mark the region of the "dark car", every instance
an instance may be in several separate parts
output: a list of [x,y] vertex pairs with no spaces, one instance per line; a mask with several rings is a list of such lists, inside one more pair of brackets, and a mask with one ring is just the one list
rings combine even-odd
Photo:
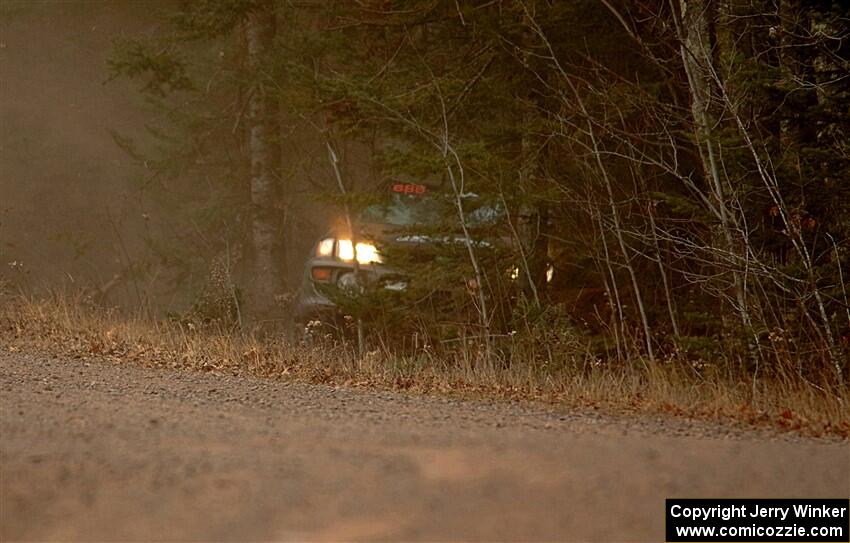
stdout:
[[[416,247],[431,245],[436,239],[425,232],[445,218],[450,204],[446,196],[423,185],[408,183],[398,183],[390,186],[378,203],[371,204],[355,217],[357,236],[351,236],[347,221],[341,221],[316,243],[305,265],[302,283],[295,304],[295,315],[297,322],[306,323],[313,321],[330,322],[340,316],[336,305],[328,294],[333,290],[382,289],[399,291],[407,288],[407,279],[385,261],[378,247],[388,244],[410,248],[414,252]],[[479,206],[470,214],[469,221],[479,224],[496,220],[499,212],[491,207]]]

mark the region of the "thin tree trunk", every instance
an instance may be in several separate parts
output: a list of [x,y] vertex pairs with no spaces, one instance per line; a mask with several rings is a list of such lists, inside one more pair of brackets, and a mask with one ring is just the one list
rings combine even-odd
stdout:
[[[736,308],[749,344],[750,354],[758,361],[758,346],[756,337],[751,337],[753,327],[748,308],[745,283],[737,260],[745,251],[740,251],[735,239],[736,221],[727,207],[732,197],[721,176],[717,149],[710,132],[719,121],[712,97],[712,79],[710,68],[713,64],[714,49],[713,26],[717,3],[713,0],[680,0],[679,15],[676,19],[676,30],[681,44],[680,49],[684,68],[687,76],[691,98],[691,107],[700,155],[705,176],[713,193],[715,200],[724,248],[733,261],[730,265],[733,282],[733,290]],[[671,6],[676,14],[676,7],[671,0]]]
[[674,301],[667,275],[667,271],[662,261],[662,255],[658,237],[658,231],[654,216],[655,212],[654,207],[654,201],[648,202],[648,214],[650,225],[653,247],[655,254],[655,258],[659,271],[662,282],[666,303],[674,336],[678,341],[680,334]]
[[577,89],[570,79],[566,80],[584,117],[587,125],[587,134],[590,138],[593,155],[606,191],[609,207],[614,225],[614,233],[623,257],[623,260],[630,277],[636,304],[640,315],[646,352],[651,362],[655,362],[655,358],[651,330],[645,307],[641,290],[631,258],[623,236],[623,232],[620,220],[619,211],[614,197],[613,184],[609,175],[608,169],[603,161],[598,139],[589,113]]
[[[603,276],[603,281],[612,312],[612,320],[616,320],[613,327],[615,343],[619,360],[625,360],[625,354],[623,351],[626,345],[625,320],[623,309],[615,276],[612,265],[612,261],[606,238],[605,228],[601,218],[601,212],[597,209],[592,212],[599,226],[602,245],[604,252],[604,261],[610,281]],[[624,347],[621,350],[621,341]]]
[[610,209],[614,223],[614,232],[624,260],[631,282],[643,329],[646,351],[650,361],[655,362],[654,349],[652,343],[652,335],[639,283],[627,248],[623,237],[619,214],[614,198],[612,184],[606,168],[603,164],[592,126],[588,123],[595,154],[605,185]]
[[545,271],[547,251],[547,238],[541,234],[547,220],[547,212],[542,202],[533,200],[529,195],[536,192],[535,177],[538,167],[538,155],[534,151],[531,136],[528,132],[529,118],[528,106],[526,106],[524,129],[521,145],[521,162],[519,176],[519,184],[525,195],[519,209],[517,220],[517,228],[523,268],[519,276],[519,283],[522,291],[526,298],[531,300],[535,306],[540,306],[541,290],[545,284]]
[[263,64],[271,49],[276,31],[276,22],[272,3],[264,0],[249,15],[245,28],[248,48],[248,67],[250,76],[255,78],[248,100],[248,146],[250,157],[251,233],[252,242],[253,274],[251,279],[254,310],[260,315],[266,315],[273,309],[275,297],[283,288],[279,267],[282,247],[278,201],[280,194],[280,141],[279,108],[270,86],[264,79]]

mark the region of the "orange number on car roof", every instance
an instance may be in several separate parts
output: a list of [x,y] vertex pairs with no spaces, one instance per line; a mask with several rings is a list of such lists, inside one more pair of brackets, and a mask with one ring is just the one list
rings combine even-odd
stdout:
[[392,188],[393,192],[408,194],[422,194],[426,192],[427,188],[423,185],[409,183],[407,184],[398,183],[393,185]]

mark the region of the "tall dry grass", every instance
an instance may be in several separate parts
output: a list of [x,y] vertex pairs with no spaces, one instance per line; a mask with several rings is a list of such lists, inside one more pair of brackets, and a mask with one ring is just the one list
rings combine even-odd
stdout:
[[779,372],[754,381],[750,375],[733,376],[708,363],[697,367],[689,362],[671,359],[652,363],[646,361],[615,367],[594,358],[581,344],[559,343],[553,345],[518,341],[508,343],[510,361],[483,362],[472,346],[437,355],[426,344],[406,356],[381,348],[359,355],[350,344],[325,341],[312,346],[240,332],[199,328],[189,324],[130,316],[97,306],[82,296],[55,295],[43,298],[19,295],[0,298],[0,337],[6,350],[43,352],[79,358],[97,358],[129,363],[314,383],[374,387],[423,393],[545,402],[570,408],[597,409],[617,413],[660,413],[780,428],[809,435],[850,437],[850,394],[847,389],[823,386],[797,378],[795,374]]

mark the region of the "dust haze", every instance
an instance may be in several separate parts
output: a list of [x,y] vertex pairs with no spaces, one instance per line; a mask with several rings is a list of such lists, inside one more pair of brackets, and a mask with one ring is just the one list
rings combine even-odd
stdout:
[[[163,16],[176,8],[174,1],[116,2],[92,0],[46,1],[4,0],[0,5],[0,221],[0,276],[7,284],[26,289],[86,291],[101,295],[103,301],[131,308],[144,302],[160,312],[184,310],[204,283],[204,266],[188,277],[176,278],[169,269],[159,266],[148,242],[156,236],[167,240],[177,218],[168,215],[147,192],[154,174],[116,142],[124,137],[143,147],[148,142],[147,129],[157,121],[139,88],[139,82],[110,76],[107,63],[116,39],[146,37],[161,31]],[[321,230],[328,212],[306,194],[302,203],[308,210],[297,218],[298,242],[287,257],[290,288],[296,288],[303,256]],[[300,194],[329,177],[325,156],[305,158],[303,145],[292,152],[300,157],[308,178]]]
[[2,207],[2,273],[18,283],[33,285],[76,283],[86,287],[104,284],[127,264],[122,261],[118,237],[123,238],[128,251],[137,252],[140,247],[135,233],[142,227],[137,180],[145,174],[113,141],[111,131],[135,131],[144,125],[145,117],[139,106],[139,98],[129,83],[117,81],[107,84],[106,59],[112,40],[121,34],[144,32],[156,25],[148,4],[100,2],[2,2],[2,49],[0,55],[0,188]]

